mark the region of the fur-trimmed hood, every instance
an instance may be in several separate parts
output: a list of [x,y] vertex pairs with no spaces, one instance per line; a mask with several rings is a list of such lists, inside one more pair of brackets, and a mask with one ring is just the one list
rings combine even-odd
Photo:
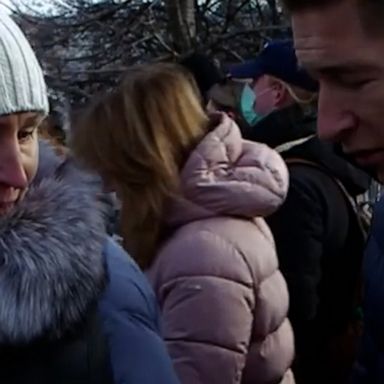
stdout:
[[45,144],[40,144],[40,165],[38,173],[23,201],[10,213],[0,219],[0,345],[14,345],[27,344],[44,337],[55,339],[69,331],[84,318],[88,310],[96,301],[105,284],[105,270],[102,250],[106,238],[102,216],[95,198],[95,192],[87,177],[74,167],[66,169],[66,164],[53,155],[53,151]]

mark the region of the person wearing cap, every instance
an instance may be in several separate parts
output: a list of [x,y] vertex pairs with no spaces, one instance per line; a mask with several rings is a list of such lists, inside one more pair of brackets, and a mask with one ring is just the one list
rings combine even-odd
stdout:
[[250,84],[244,87],[239,97],[238,108],[243,117],[242,132],[245,139],[264,143],[280,152],[289,167],[290,183],[287,199],[281,208],[267,220],[275,238],[281,269],[287,281],[290,294],[290,317],[295,333],[297,357],[294,367],[296,381],[300,384],[315,383],[341,384],[346,382],[353,362],[355,348],[359,332],[359,277],[366,234],[362,227],[361,217],[357,211],[356,197],[366,191],[370,184],[370,177],[341,157],[333,145],[321,142],[316,136],[316,110],[307,106],[315,97],[317,84],[298,66],[292,42],[288,41],[269,43],[256,59],[228,68],[232,78],[251,79]]
[[115,383],[140,384],[177,383],[171,362],[159,333],[157,305],[153,294],[144,277],[130,257],[106,235],[102,215],[96,204],[96,200],[81,171],[74,169],[59,176],[56,168],[60,163],[49,146],[39,143],[37,133],[40,124],[48,113],[48,96],[42,70],[31,47],[20,29],[8,15],[0,12],[0,298],[0,382],[10,384],[26,383],[35,384],[111,384]]
[[265,117],[275,110],[279,110],[297,104],[310,104],[315,101],[318,86],[316,81],[311,78],[306,72],[298,67],[297,64],[293,46],[291,41],[274,41],[266,44],[264,48],[256,58],[237,65],[229,66],[228,73],[232,79],[245,81],[249,82],[244,88],[239,101],[240,112],[242,117],[246,122],[250,129]]
[[209,100],[209,92],[214,85],[222,83],[226,77],[218,66],[213,59],[206,55],[198,52],[195,52],[184,57],[179,61],[179,65],[180,65],[190,73],[193,77],[196,83],[202,99],[204,106],[206,106]]

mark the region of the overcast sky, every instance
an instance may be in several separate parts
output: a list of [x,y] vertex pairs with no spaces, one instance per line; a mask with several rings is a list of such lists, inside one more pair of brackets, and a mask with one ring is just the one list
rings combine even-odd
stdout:
[[11,6],[11,0],[0,0],[0,5],[2,10],[4,10],[4,9],[8,11],[9,11],[9,9],[3,5],[10,6]]
[[[0,9],[3,10],[10,12],[9,8],[13,6],[11,5],[14,4],[20,5],[24,4],[29,5],[27,4],[33,3],[34,5],[33,9],[39,10],[40,7],[40,9],[44,9],[48,8],[40,4],[44,4],[44,2],[42,1],[37,2],[33,0],[0,0]],[[45,0],[48,2],[49,4],[49,0]]]

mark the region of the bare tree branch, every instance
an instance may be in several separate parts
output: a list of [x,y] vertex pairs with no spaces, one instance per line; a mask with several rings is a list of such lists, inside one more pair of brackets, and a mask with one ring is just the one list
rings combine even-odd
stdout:
[[14,6],[14,17],[28,35],[43,65],[51,92],[58,99],[68,98],[71,104],[80,105],[95,93],[114,85],[124,70],[132,64],[153,60],[157,61],[172,60],[186,55],[196,50],[205,53],[223,61],[236,61],[256,54],[266,39],[287,35],[288,27],[275,0],[101,0],[96,2],[92,0],[51,0],[47,11],[47,1],[29,0],[20,0]]

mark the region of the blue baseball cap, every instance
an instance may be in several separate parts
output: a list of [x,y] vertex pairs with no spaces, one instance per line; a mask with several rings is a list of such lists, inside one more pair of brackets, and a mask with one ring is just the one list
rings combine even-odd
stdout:
[[292,40],[285,40],[283,41],[273,41],[266,44],[261,52],[255,59],[249,60],[239,64],[227,67],[228,73],[232,78],[245,79],[251,78],[256,79],[263,75],[271,75],[287,83],[312,92],[318,91],[318,83],[303,69],[299,67]]

